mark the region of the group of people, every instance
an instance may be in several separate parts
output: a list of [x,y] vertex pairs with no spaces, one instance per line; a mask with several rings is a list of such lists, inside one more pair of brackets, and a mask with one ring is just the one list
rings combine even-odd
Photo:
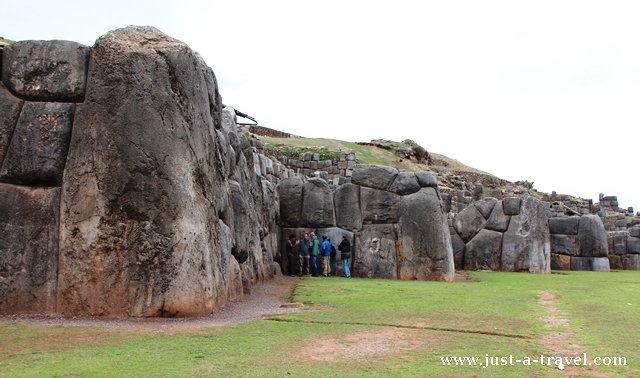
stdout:
[[[300,264],[297,264],[299,268],[297,273],[301,276],[310,274],[315,277],[319,277],[318,262],[317,264],[318,257],[321,257],[321,267],[323,276],[328,277],[331,273],[331,262],[336,254],[336,250],[326,235],[322,236],[323,242],[319,241],[315,233],[311,232],[310,234],[305,233],[302,239],[297,240],[295,235],[291,234],[286,243],[286,253],[288,261],[288,275],[293,277],[296,273],[296,258]],[[347,278],[351,276],[349,267],[351,256],[351,244],[344,235],[341,242],[338,247],[342,263],[343,273],[343,277]]]

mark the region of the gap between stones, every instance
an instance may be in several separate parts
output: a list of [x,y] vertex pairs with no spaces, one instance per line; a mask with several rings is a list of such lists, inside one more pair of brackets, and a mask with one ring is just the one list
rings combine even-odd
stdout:
[[264,318],[263,320],[282,322],[314,324],[337,325],[352,325],[369,326],[388,327],[405,329],[428,330],[459,333],[468,334],[477,334],[490,336],[494,336],[523,339],[533,339],[532,336],[487,331],[479,331],[448,328],[428,326],[416,326],[382,323],[352,322],[335,322],[311,320],[302,320],[281,318],[277,318]]

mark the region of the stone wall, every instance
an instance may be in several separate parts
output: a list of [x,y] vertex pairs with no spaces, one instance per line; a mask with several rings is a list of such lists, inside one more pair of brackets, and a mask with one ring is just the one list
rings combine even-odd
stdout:
[[279,250],[280,229],[275,221],[280,208],[274,187],[278,177],[267,172],[248,139],[237,130],[235,114],[223,110],[214,72],[186,45],[150,27],[128,27],[102,35],[92,48],[68,41],[23,41],[5,47],[2,56],[0,101],[0,312],[30,312],[84,315],[182,316],[210,314],[228,301],[251,291],[251,285],[281,272],[275,258]]
[[[336,246],[344,234],[353,243],[352,264],[352,275],[357,277],[451,281],[454,277],[453,253],[446,223],[446,218],[437,186],[436,175],[430,172],[399,172],[393,167],[355,164],[353,168],[352,181],[332,189],[326,181],[320,178],[309,178],[299,177],[282,180],[278,186],[277,191],[281,206],[279,222],[283,230],[283,239],[290,234],[300,235],[304,232],[315,231],[320,238],[326,234]],[[339,253],[334,268],[341,274]]]
[[485,198],[466,207],[453,218],[448,220],[456,269],[474,270],[481,269],[507,271],[524,271],[534,273],[550,273],[551,265],[549,228],[545,208],[542,202],[530,196],[526,195],[521,197],[506,197],[501,200],[491,197]]

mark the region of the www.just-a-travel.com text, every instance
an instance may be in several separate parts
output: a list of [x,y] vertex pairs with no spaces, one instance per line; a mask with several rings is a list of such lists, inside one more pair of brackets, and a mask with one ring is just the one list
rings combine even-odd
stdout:
[[545,366],[557,366],[561,367],[576,366],[627,366],[626,357],[596,357],[591,360],[587,358],[586,352],[582,356],[576,357],[571,357],[549,356],[541,355],[538,357],[527,357],[517,358],[512,355],[499,357],[500,356],[489,356],[487,353],[484,357],[474,356],[476,357],[466,356],[441,356],[440,359],[443,365],[448,366],[481,366],[485,368],[492,366],[512,366],[519,365],[530,366],[534,364],[539,364]]

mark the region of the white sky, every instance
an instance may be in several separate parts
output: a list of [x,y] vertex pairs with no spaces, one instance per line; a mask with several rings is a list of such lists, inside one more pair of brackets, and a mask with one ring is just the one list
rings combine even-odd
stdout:
[[35,39],[67,39],[90,45],[105,32],[132,24],[154,26],[198,51],[216,73],[224,102],[258,119],[261,125],[300,135],[358,141],[381,138],[400,141],[409,137],[428,149],[506,179],[534,181],[537,190],[566,193],[596,200],[599,192],[619,197],[620,206],[640,208],[638,144],[640,133],[640,2],[628,1],[348,1],[120,1],[99,2],[77,1],[26,1],[0,0],[3,16],[0,25],[0,36],[14,40]]

